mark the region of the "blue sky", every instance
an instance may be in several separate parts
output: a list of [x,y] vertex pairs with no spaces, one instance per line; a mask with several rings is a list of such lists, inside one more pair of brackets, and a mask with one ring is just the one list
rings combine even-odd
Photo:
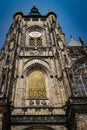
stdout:
[[50,9],[56,13],[58,17],[58,21],[61,26],[64,33],[65,33],[67,42],[71,41],[70,40],[70,35],[74,36],[73,37],[73,39],[78,40],[78,37],[81,37],[86,44],[87,42],[87,0],[1,0],[0,3],[0,49],[3,45],[5,40],[6,34],[7,33],[10,26],[13,20],[13,16],[17,11],[21,11],[26,15],[30,12],[30,8],[31,10],[33,4],[35,4],[39,10],[39,12],[43,15],[47,14],[48,10]]

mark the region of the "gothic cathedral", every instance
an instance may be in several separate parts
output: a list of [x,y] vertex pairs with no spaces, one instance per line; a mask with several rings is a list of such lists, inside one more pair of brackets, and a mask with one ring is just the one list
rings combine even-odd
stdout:
[[86,130],[87,126],[87,49],[86,44],[85,46],[80,38],[80,42],[74,41],[72,38],[70,44],[67,44],[66,41],[65,36],[57,20],[57,16],[54,12],[50,11],[45,15],[41,15],[36,6],[34,5],[30,11],[29,15],[25,15],[21,12],[17,12],[13,17],[13,22],[6,37],[5,43],[3,47],[0,52],[0,130]]

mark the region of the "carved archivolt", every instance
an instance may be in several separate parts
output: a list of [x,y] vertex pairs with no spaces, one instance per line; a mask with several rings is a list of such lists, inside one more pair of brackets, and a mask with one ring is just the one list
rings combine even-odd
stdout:
[[47,73],[49,72],[49,63],[47,61],[39,59],[35,59],[27,61],[24,65],[24,73],[27,73],[30,69],[31,71],[32,67],[37,66],[41,68]]

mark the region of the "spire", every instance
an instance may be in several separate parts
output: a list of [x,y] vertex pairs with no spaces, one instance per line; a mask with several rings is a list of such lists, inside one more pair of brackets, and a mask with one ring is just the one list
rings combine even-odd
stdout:
[[31,9],[30,14],[29,12],[29,16],[36,17],[37,16],[41,16],[41,15],[36,6],[35,7],[35,3]]

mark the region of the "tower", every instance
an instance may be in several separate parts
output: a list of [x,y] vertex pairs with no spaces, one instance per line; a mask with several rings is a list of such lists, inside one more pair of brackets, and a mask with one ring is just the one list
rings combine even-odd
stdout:
[[[0,67],[1,65],[0,77],[1,75],[0,102],[1,108],[0,108],[2,119],[2,130],[55,130],[70,130],[77,129],[77,124],[73,105],[70,104],[72,99],[72,95],[78,96],[78,91],[72,92],[77,89],[70,86],[73,84],[72,78],[73,80],[72,74],[71,63],[76,59],[69,55],[73,52],[70,53],[71,47],[67,47],[66,43],[65,36],[60,26],[57,22],[57,16],[54,12],[50,11],[45,15],[41,15],[36,6],[34,5],[28,15],[25,15],[21,12],[17,12],[13,17],[13,22],[6,37],[5,43],[3,48],[1,52]],[[74,126],[72,126],[71,121]],[[77,108],[79,107],[77,104]]]

